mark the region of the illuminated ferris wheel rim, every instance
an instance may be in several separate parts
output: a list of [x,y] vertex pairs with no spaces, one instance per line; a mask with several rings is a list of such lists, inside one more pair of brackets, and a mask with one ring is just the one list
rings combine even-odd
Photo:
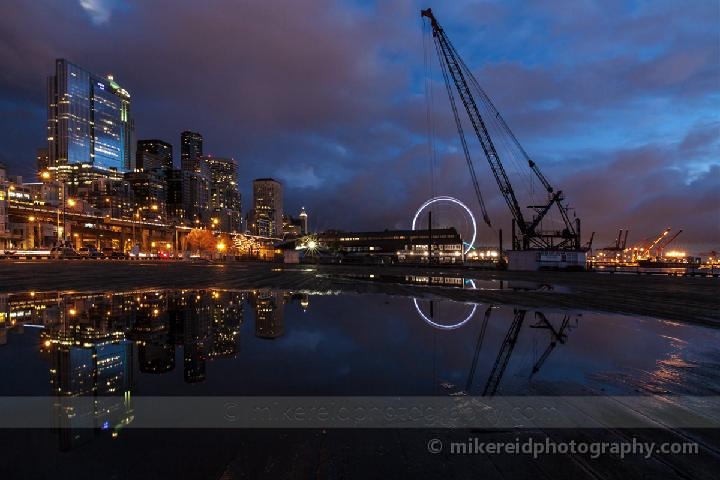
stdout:
[[[434,328],[442,330],[453,330],[463,326],[473,317],[477,309],[478,304],[473,304],[472,308],[470,312],[465,319],[455,324],[446,325],[435,322],[426,316],[420,307],[417,298],[413,298],[413,302],[417,312],[424,321],[428,324]],[[471,285],[473,290],[477,288],[473,280],[468,281]]]
[[474,315],[476,311],[478,306],[477,304],[473,304],[470,312],[465,319],[455,324],[446,325],[435,322],[426,316],[420,307],[418,303],[418,299],[414,298],[413,300],[416,310],[423,320],[428,324],[434,328],[442,330],[453,330],[461,327],[467,323]]
[[467,247],[463,252],[464,256],[472,249],[476,239],[477,229],[475,218],[470,209],[462,202],[455,197],[447,196],[436,196],[426,201],[417,211],[412,222],[412,230],[416,229],[417,220],[421,212],[431,204],[439,202],[449,202],[458,205],[464,209],[471,219],[473,230],[472,238]]

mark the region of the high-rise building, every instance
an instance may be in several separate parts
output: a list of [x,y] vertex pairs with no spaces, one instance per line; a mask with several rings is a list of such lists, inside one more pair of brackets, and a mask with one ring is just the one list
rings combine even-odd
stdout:
[[133,193],[133,208],[134,216],[145,220],[149,219],[159,221],[165,218],[166,205],[167,199],[167,184],[164,173],[156,170],[151,170],[147,171],[138,171],[128,172],[124,175],[125,181],[129,183]]
[[261,178],[253,181],[253,201],[254,219],[253,217],[254,233],[257,235],[271,237],[277,237],[282,236],[283,222],[283,197],[282,184],[277,180],[270,178]]
[[49,166],[49,151],[47,147],[41,147],[36,150],[36,160],[37,172],[43,172],[47,170]]
[[172,220],[181,222],[186,217],[184,209],[182,194],[182,170],[178,169],[173,169],[168,172],[166,177],[167,187],[167,205],[166,203],[167,214]]
[[211,189],[211,193],[210,204],[212,209],[228,208],[240,211],[240,196],[238,188],[237,167],[237,162],[233,159],[208,156],[203,158],[203,161],[207,163],[210,171]]
[[182,196],[183,211],[186,219],[193,224],[203,224],[210,220],[210,208],[209,204],[210,194],[210,172],[208,164],[202,154],[203,150],[203,139],[201,133],[185,131],[181,133],[181,162]]
[[241,199],[238,187],[237,164],[234,159],[208,156],[202,159],[208,165],[210,173],[210,202],[211,214],[215,220],[216,226],[222,231],[239,231],[241,226]]
[[182,203],[182,208],[186,219],[196,226],[205,224],[210,219],[209,198],[210,186],[208,176],[191,171],[185,170],[181,170],[181,179],[182,191],[181,195]]
[[130,112],[130,93],[116,83],[110,74],[106,78],[93,74],[63,59],[57,59],[55,65],[55,75],[48,78],[48,161],[50,168],[71,164],[83,164],[106,170],[127,171],[134,168],[134,125]]
[[181,134],[181,170],[196,171],[200,170],[198,163],[199,158],[203,156],[203,138],[200,133],[189,131],[183,131]]
[[167,172],[173,168],[173,150],[172,145],[161,140],[153,139],[138,140],[137,144],[136,161],[136,169],[146,171],[150,171],[154,170]]

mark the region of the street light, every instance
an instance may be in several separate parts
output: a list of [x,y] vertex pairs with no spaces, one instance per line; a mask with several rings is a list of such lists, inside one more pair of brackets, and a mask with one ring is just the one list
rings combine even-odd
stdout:
[[66,185],[63,181],[63,225],[62,229],[63,239],[63,244],[67,243],[67,230],[66,213],[66,209],[67,205],[73,208],[76,204],[75,200],[71,198],[66,198]]
[[140,212],[142,209],[142,207],[137,207],[136,212],[132,221],[132,230],[133,244],[132,248],[134,249],[135,245],[137,244],[136,235],[136,227],[135,223],[140,221]]
[[35,237],[35,228],[34,223],[36,219],[34,216],[31,216],[27,219],[29,220],[32,231],[33,243],[32,248],[37,248],[37,241]]

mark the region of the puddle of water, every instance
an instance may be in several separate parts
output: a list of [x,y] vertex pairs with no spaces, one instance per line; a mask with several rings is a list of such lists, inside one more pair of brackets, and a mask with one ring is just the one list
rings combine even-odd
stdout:
[[[60,451],[73,450],[99,439],[114,439],[123,428],[133,423],[135,413],[131,405],[144,396],[399,396],[661,394],[720,395],[720,331],[681,323],[596,313],[544,310],[387,296],[265,290],[234,291],[203,289],[199,290],[145,290],[121,293],[37,292],[0,295],[0,396],[42,396],[65,402],[85,398],[96,399],[83,410],[63,410],[58,416]],[[37,433],[44,443],[51,433]],[[141,432],[127,437],[137,439]]]
[[229,291],[204,289],[143,291],[120,293],[29,293],[0,295],[0,390],[0,395],[103,395],[131,391],[137,395],[360,395],[539,394],[566,395],[592,391],[618,394],[663,391],[686,394],[719,394],[718,382],[698,381],[711,366],[718,366],[720,331],[681,323],[598,313],[551,311],[377,295],[352,295],[329,292],[296,292],[267,290]]

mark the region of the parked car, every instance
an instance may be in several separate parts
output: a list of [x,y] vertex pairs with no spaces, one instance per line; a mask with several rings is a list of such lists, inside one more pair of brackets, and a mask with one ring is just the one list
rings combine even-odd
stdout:
[[50,256],[56,258],[83,258],[70,246],[64,246],[56,246],[51,248],[50,252]]
[[121,251],[115,250],[111,248],[105,248],[107,249],[103,249],[103,253],[105,257],[105,258],[112,259],[126,259],[127,255]]
[[81,256],[87,258],[95,259],[100,258],[104,258],[104,255],[100,252],[93,246],[84,246],[79,249],[77,253]]

